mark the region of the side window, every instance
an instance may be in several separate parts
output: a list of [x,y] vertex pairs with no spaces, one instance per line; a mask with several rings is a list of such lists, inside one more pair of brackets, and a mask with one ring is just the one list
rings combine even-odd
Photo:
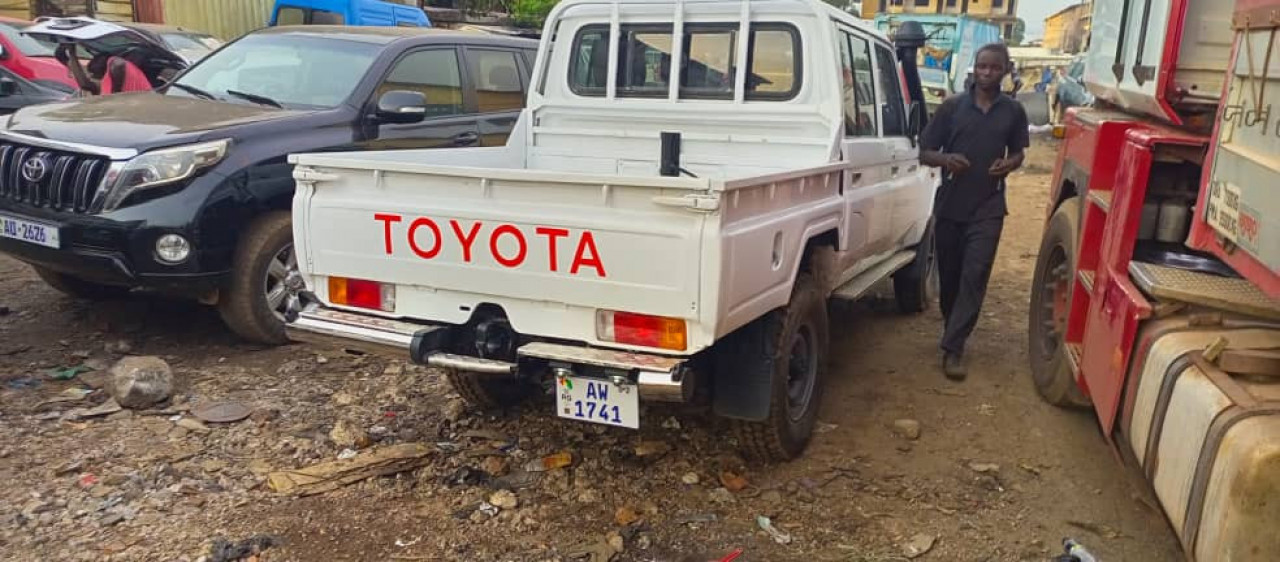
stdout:
[[795,28],[788,25],[768,24],[753,24],[751,30],[747,86],[746,98],[750,100],[757,99],[784,100],[793,98],[799,91],[802,68],[799,55],[801,47],[798,33]]
[[733,64],[736,54],[737,30],[730,28],[715,29],[691,30],[685,33],[683,64],[680,77],[680,97],[723,97],[732,95],[734,88]]
[[285,26],[290,25],[302,25],[306,23],[306,12],[300,8],[284,6],[280,8],[277,13],[277,25]]
[[885,47],[877,46],[876,51],[879,81],[881,90],[884,94],[884,101],[882,113],[884,126],[883,132],[884,136],[906,136],[906,124],[904,100],[901,90],[900,74],[894,57]]
[[344,16],[340,13],[321,10],[313,10],[310,23],[316,25],[343,25],[345,22]]
[[669,27],[635,28],[623,28],[622,39],[619,45],[619,59],[617,83],[617,94],[621,97],[665,96],[668,92],[671,59],[672,35]]
[[520,72],[515,52],[507,51],[469,49],[467,55],[471,77],[476,90],[479,112],[484,113],[517,110],[523,107],[525,99]]
[[379,97],[388,91],[397,90],[405,90],[423,93],[426,99],[428,118],[461,114],[465,112],[459,64],[456,51],[452,49],[432,49],[410,53],[397,62],[382,84],[378,87],[375,96]]
[[604,95],[607,84],[609,37],[608,27],[594,26],[579,32],[569,69],[571,90],[580,95]]
[[864,39],[853,34],[843,33],[842,51],[849,53],[849,70],[850,74],[851,98],[846,98],[846,130],[853,136],[877,136],[877,115],[875,97],[875,90],[869,43]]

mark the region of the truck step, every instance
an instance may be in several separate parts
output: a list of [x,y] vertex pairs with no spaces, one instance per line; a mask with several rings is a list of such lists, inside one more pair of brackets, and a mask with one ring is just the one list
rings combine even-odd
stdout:
[[1280,320],[1280,300],[1270,298],[1245,279],[1231,278],[1133,261],[1128,269],[1134,282],[1142,291],[1156,298],[1205,306],[1267,319]]
[[915,250],[908,250],[896,254],[857,276],[835,290],[832,294],[832,298],[844,300],[856,300],[866,295],[876,284],[912,262],[916,254]]

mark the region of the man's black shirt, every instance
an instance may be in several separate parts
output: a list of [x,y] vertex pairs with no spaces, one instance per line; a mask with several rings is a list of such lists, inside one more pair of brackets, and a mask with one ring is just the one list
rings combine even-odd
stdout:
[[944,178],[935,202],[935,215],[941,218],[963,222],[1002,217],[1007,214],[1003,179],[991,175],[988,171],[996,160],[1021,151],[1029,146],[1028,118],[1020,102],[1000,93],[987,113],[977,106],[972,90],[946,99],[931,119],[921,139],[921,149],[961,154],[969,161],[970,167],[964,172],[954,176],[944,170]]

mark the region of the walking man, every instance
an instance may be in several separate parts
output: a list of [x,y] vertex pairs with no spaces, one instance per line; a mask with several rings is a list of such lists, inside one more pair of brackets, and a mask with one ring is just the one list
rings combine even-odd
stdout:
[[1012,65],[1008,50],[1003,44],[990,44],[979,49],[974,63],[973,84],[967,91],[947,99],[932,118],[921,140],[921,160],[926,165],[943,169],[943,181],[935,199],[934,212],[941,306],[945,324],[940,346],[943,353],[943,371],[948,378],[961,381],[968,375],[964,355],[965,344],[978,320],[1007,211],[1005,197],[1005,177],[1023,164],[1025,148],[1029,147],[1028,118],[1020,103],[1002,93],[1000,84]]

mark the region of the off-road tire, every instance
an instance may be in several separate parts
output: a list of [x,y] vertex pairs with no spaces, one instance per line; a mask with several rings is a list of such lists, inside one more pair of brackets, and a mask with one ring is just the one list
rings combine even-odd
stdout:
[[286,211],[278,211],[261,216],[251,224],[242,236],[234,256],[231,276],[219,299],[218,308],[224,323],[237,335],[252,342],[271,345],[281,345],[289,342],[283,320],[275,315],[268,305],[264,285],[270,262],[287,246],[292,243],[291,215]]
[[899,311],[904,314],[918,314],[928,310],[937,296],[938,287],[936,246],[934,232],[934,223],[931,219],[917,248],[916,258],[906,267],[893,275],[894,295]]
[[445,374],[448,381],[455,391],[466,403],[483,410],[503,410],[516,406],[528,398],[534,389],[533,385],[524,381],[505,376],[480,374],[452,369],[446,369]]
[[[765,315],[732,335],[721,350],[718,368],[731,370],[749,377],[767,377],[771,382],[770,400],[768,417],[762,421],[731,420],[741,450],[751,458],[765,462],[788,461],[800,456],[810,440],[817,418],[825,375],[829,337],[828,313],[826,300],[816,281],[808,273],[798,275],[789,305]],[[795,416],[788,392],[793,356],[798,336],[811,339],[812,387]]]
[[120,299],[128,295],[130,289],[126,287],[99,284],[87,281],[42,267],[32,266],[36,273],[46,284],[58,291],[74,298],[97,301]]
[[[1054,300],[1061,297],[1054,292],[1066,290],[1065,310],[1069,312],[1073,289],[1079,229],[1080,197],[1074,197],[1063,202],[1051,217],[1044,235],[1035,268],[1029,309],[1028,332],[1029,355],[1032,378],[1038,392],[1045,401],[1058,407],[1085,408],[1091,403],[1076,383],[1067,354],[1064,329],[1053,327]],[[1065,267],[1065,284],[1061,278]]]

